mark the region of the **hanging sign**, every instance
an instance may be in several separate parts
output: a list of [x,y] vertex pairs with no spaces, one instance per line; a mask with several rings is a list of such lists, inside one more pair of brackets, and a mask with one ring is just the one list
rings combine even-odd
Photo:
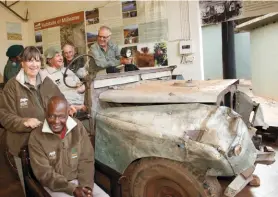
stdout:
[[34,25],[35,31],[36,31],[53,27],[66,25],[68,24],[72,24],[79,23],[83,21],[84,21],[84,12],[82,11],[80,12],[79,12],[63,16],[50,19],[34,23]]

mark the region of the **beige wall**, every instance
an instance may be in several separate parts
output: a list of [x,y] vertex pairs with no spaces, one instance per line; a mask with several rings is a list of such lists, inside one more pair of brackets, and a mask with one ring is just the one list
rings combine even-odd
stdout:
[[48,19],[69,14],[80,11],[89,10],[95,7],[105,6],[108,3],[104,1],[65,1],[38,1],[32,2],[34,1],[30,2],[27,2],[29,10],[30,10],[30,19],[28,23],[29,27],[29,36],[30,44],[34,44],[35,43],[34,32],[34,22],[38,22],[39,21]]
[[[28,24],[24,22],[20,19],[17,17],[7,9],[0,5],[0,14],[1,18],[0,23],[0,41],[1,45],[0,50],[0,73],[3,74],[3,71],[8,58],[6,56],[6,51],[9,46],[13,44],[23,44],[24,46],[28,44]],[[21,23],[22,32],[23,40],[21,41],[13,41],[7,40],[6,23],[7,22],[12,22]],[[26,3],[25,2],[21,2],[16,4],[11,8],[18,12],[21,16],[25,16],[26,7]]]
[[[189,1],[189,11],[190,9],[189,18],[190,22],[186,25],[186,31],[191,30],[191,38],[193,42],[194,48],[194,56],[195,58],[193,64],[180,65],[181,58],[179,54],[179,43],[177,40],[181,38],[180,22],[180,10],[178,1],[167,1],[167,10],[169,34],[170,41],[168,43],[168,59],[169,65],[177,65],[178,67],[175,73],[181,73],[187,79],[203,79],[203,73],[201,41],[201,30],[199,12],[199,6],[198,1]],[[30,19],[27,24],[28,28],[28,44],[35,44],[34,35],[34,30],[33,26],[34,22],[35,22],[51,18],[84,10],[89,10],[98,7],[103,6],[108,3],[104,1],[88,1],[84,2],[80,1],[76,2],[71,1],[63,2],[56,1],[52,2],[40,1],[32,2],[28,1],[27,4],[30,14]],[[190,23],[190,28],[187,27]]]
[[[179,54],[179,41],[174,41],[180,39],[181,39],[181,31],[180,8],[180,3],[177,1],[167,1],[167,10],[169,34],[168,51],[169,65],[177,65],[178,67],[174,73],[181,73],[185,79],[204,79],[202,45],[201,24],[199,8],[199,1],[189,1],[189,19],[188,17],[189,22],[183,21],[183,23],[186,23],[185,30],[185,34],[189,35],[188,32],[190,30],[191,38],[193,47],[194,55],[194,60],[192,64],[180,64],[181,58]],[[188,14],[183,14],[186,15]],[[190,24],[190,28],[189,27]]]
[[278,79],[277,75],[278,71],[278,37],[277,39],[278,24],[274,23],[254,30],[250,32],[250,38],[251,48],[250,46],[251,55],[250,53],[251,68],[252,90],[256,95],[274,99],[278,100],[278,92],[276,87],[278,83]]

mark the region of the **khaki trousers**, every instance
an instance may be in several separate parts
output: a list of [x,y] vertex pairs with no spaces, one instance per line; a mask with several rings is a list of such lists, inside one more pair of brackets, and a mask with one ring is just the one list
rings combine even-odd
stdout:
[[[104,192],[97,184],[94,184],[93,193],[93,197],[109,197],[109,195]],[[49,189],[50,188],[44,187],[47,192],[53,197],[74,197],[72,196],[67,194],[63,192],[54,192]],[[73,183],[77,185],[78,185],[78,181],[76,180],[72,180],[71,183]]]

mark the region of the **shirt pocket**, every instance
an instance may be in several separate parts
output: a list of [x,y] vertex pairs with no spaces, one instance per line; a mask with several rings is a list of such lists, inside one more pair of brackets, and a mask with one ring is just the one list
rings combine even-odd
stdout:
[[112,60],[115,59],[116,55],[116,52],[113,50],[109,50],[111,51],[107,51],[107,55],[106,56],[108,60]]

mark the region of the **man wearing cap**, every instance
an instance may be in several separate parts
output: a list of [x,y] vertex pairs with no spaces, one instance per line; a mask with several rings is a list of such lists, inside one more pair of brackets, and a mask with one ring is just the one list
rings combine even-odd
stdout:
[[6,53],[6,56],[9,58],[6,65],[4,69],[4,83],[7,83],[8,80],[17,75],[21,68],[20,63],[20,55],[24,48],[22,45],[13,45],[9,47]]
[[[66,86],[63,79],[63,73],[64,75],[66,69],[64,66],[62,52],[59,48],[55,47],[49,47],[45,52],[44,54],[46,59],[46,65],[44,69],[42,69],[43,73],[50,77],[54,83],[58,86],[60,90],[65,96],[69,103],[74,106],[77,110],[85,110],[84,101],[84,95],[79,93],[79,89],[77,89],[71,88]],[[71,86],[79,86],[80,82],[80,79],[69,69],[68,69],[66,75],[67,73],[66,79],[65,79],[67,84]]]

